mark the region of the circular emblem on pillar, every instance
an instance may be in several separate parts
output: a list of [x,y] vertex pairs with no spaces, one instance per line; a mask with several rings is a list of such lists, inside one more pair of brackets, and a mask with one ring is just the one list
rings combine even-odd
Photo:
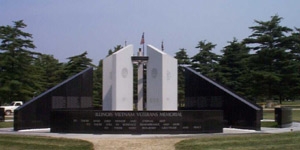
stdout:
[[125,78],[127,77],[128,73],[128,69],[127,68],[123,68],[122,71],[122,77]]
[[167,73],[167,80],[170,80],[172,76],[171,72],[168,70]]
[[154,78],[156,78],[158,73],[156,68],[152,68],[151,72],[151,76]]

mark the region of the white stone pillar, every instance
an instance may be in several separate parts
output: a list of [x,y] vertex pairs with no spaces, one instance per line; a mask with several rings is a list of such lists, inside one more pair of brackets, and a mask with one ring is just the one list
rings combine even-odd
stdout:
[[137,92],[138,99],[137,106],[137,110],[142,111],[143,111],[144,107],[143,109],[143,99],[144,95],[143,93],[144,89],[143,87],[144,83],[143,74],[143,63],[139,63],[138,66],[138,76],[137,81],[138,79],[137,83],[138,83],[137,89],[138,87]]
[[133,111],[133,67],[132,63],[131,58],[133,54],[133,45],[129,45],[114,53],[103,60],[103,110],[110,111]]
[[148,44],[147,49],[147,54],[149,58],[147,65],[147,110],[154,110],[161,111],[170,110],[174,111],[178,109],[177,82],[177,60],[171,56],[168,55],[164,52]]

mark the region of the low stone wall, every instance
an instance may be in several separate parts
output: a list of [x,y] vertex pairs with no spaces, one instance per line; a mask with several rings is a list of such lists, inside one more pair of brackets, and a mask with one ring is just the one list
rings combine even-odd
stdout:
[[284,128],[292,126],[293,119],[292,118],[292,108],[286,107],[282,107],[280,108],[275,108],[275,120],[277,123],[279,127]]

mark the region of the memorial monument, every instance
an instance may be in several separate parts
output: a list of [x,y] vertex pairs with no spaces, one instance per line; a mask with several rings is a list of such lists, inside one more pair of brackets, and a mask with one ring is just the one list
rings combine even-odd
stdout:
[[[164,52],[150,45],[147,46],[147,57],[139,50],[135,57],[133,45],[129,45],[105,58],[103,61],[103,110],[56,110],[52,112],[51,127],[51,132],[76,133],[120,134],[172,134],[195,133],[214,133],[223,131],[223,116],[221,110],[215,110],[205,111],[201,110],[185,111],[178,111],[177,88],[177,60]],[[138,80],[137,92],[138,98],[137,104],[137,109],[134,109],[133,92],[133,64],[137,64]],[[144,83],[146,83],[146,100],[144,105],[144,98],[143,91]],[[146,78],[144,78],[144,69],[146,69]]]
[[[29,101],[15,111],[14,116],[14,130],[41,128],[50,128],[50,132],[67,133],[85,133],[108,134],[171,134],[204,133],[219,133],[223,131],[223,127],[231,127],[260,130],[261,108],[215,82],[188,67],[183,67],[185,71],[185,107],[178,109],[177,98],[177,60],[164,52],[150,45],[147,46],[147,56],[144,56],[140,49],[134,57],[134,49],[132,45],[128,45],[103,60],[103,110],[95,109],[92,104],[93,74],[93,68],[89,68],[79,73]],[[138,82],[137,89],[137,93],[133,92],[134,72],[134,65],[137,65]],[[135,94],[137,95],[137,101],[132,100]]]
[[[133,111],[133,63],[137,61],[139,66],[138,71],[138,83],[143,85],[143,65],[147,65],[147,99],[146,110],[155,110],[159,111],[170,110],[176,111],[177,109],[177,60],[171,56],[167,55],[165,52],[161,51],[150,45],[147,46],[147,51],[148,57],[143,56],[139,56],[133,57],[133,47],[134,46],[130,45],[116,52],[103,60],[103,110],[120,111]],[[138,105],[138,110],[142,110],[143,102],[143,95],[139,95],[143,92],[142,85],[140,85],[138,91],[139,98]],[[138,63],[142,61],[142,63]]]

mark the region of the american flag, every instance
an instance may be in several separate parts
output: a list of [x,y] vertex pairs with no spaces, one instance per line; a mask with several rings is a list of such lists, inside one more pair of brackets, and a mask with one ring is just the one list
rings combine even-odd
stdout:
[[144,33],[143,32],[142,36],[140,44],[141,44],[141,45],[145,43],[144,37]]

